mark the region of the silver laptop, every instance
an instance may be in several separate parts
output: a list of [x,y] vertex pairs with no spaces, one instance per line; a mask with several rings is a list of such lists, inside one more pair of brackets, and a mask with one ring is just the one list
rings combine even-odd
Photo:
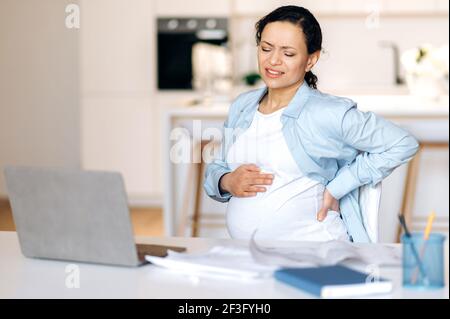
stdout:
[[137,266],[145,263],[144,255],[166,256],[168,249],[184,252],[185,248],[154,245],[135,245],[124,183],[120,173],[112,172],[40,168],[34,167],[14,167],[10,166],[5,168],[6,185],[22,252],[26,257],[76,261],[125,266]]

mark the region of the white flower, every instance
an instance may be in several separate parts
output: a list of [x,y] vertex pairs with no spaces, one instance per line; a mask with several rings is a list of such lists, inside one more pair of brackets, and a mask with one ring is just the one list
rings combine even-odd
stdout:
[[449,71],[449,46],[445,45],[439,48],[436,48],[429,44],[423,44],[419,48],[407,50],[402,54],[401,61],[407,73],[417,76],[430,76],[438,78],[443,77],[448,77]]

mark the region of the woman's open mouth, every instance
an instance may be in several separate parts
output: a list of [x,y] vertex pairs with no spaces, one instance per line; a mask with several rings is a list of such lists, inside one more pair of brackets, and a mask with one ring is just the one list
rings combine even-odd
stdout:
[[285,72],[278,71],[268,68],[266,68],[265,71],[266,76],[270,78],[277,78],[281,77],[284,73]]

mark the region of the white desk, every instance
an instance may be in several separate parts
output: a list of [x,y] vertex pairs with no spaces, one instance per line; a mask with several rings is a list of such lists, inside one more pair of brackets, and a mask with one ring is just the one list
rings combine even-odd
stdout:
[[[0,232],[0,298],[178,298],[220,298],[224,299],[235,298],[311,298],[312,296],[279,282],[272,278],[268,279],[247,281],[228,280],[208,278],[194,278],[150,265],[137,268],[128,268],[86,264],[78,263],[80,274],[80,288],[66,288],[66,266],[73,263],[68,262],[32,259],[26,258],[21,254],[16,232]],[[392,294],[379,296],[376,298],[449,298],[448,281],[446,288],[427,292],[406,290],[401,288],[401,268],[381,268],[380,275],[393,280],[395,288]],[[194,238],[137,238],[138,242],[177,245],[185,245],[189,251],[200,251],[217,244],[229,243],[233,240],[226,240]],[[232,241],[238,244],[245,244],[244,242]]]

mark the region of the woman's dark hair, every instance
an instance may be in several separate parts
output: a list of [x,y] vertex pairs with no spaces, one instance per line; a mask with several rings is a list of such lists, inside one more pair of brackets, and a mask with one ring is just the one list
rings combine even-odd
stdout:
[[[322,32],[319,23],[310,11],[302,7],[290,5],[292,6],[281,6],[259,20],[256,24],[256,41],[258,46],[260,44],[262,32],[268,23],[280,21],[287,21],[299,26],[302,29],[305,36],[308,54],[311,54],[322,49]],[[310,87],[317,89],[317,84],[318,78],[309,70],[305,75],[305,80]]]

